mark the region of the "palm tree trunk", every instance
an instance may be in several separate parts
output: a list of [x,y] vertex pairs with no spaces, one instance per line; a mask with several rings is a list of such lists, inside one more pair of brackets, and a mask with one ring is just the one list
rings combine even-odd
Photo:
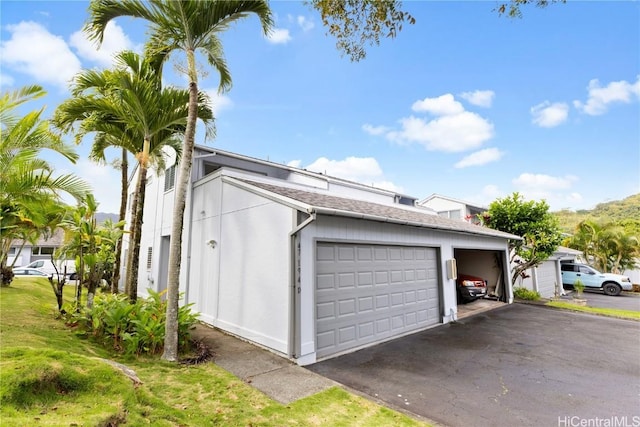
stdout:
[[[127,151],[124,147],[122,150],[121,175],[121,201],[119,215],[119,222],[125,221],[126,216],[126,208],[128,192],[128,158]],[[112,277],[112,293],[118,293],[118,289],[120,277],[122,246],[123,237],[120,237],[116,244],[114,269]],[[124,225],[120,228],[124,229]]]
[[182,235],[187,192],[191,179],[191,171],[198,104],[198,91],[197,76],[195,72],[194,51],[187,51],[190,78],[189,89],[189,100],[187,124],[185,132],[183,151],[180,163],[177,183],[176,187],[168,264],[167,302],[166,323],[163,360],[176,361],[178,357],[178,333],[179,283],[181,263]]
[[132,304],[136,302],[138,290],[138,278],[141,234],[143,219],[143,212],[146,189],[147,173],[147,167],[141,163],[136,195],[134,199],[135,212],[132,219],[132,231],[130,241],[129,256],[127,272],[127,282],[126,291],[130,301]]

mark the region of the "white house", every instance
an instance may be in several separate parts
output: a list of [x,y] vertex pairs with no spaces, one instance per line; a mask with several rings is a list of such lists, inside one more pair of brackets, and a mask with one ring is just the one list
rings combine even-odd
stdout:
[[21,240],[12,240],[8,255],[7,265],[16,267],[25,266],[34,261],[41,260],[49,260],[56,249],[62,245],[64,237],[64,231],[58,227],[51,236],[45,237],[39,237],[35,244]]
[[579,260],[582,255],[581,251],[561,246],[560,245],[553,254],[538,266],[527,270],[527,277],[521,277],[513,285],[527,288],[539,292],[543,298],[551,298],[555,296],[565,294],[562,283],[561,262],[575,262]]
[[[202,321],[258,344],[304,365],[455,320],[457,311],[454,259],[458,273],[472,274],[487,278],[505,303],[513,302],[506,240],[517,236],[438,216],[434,211],[416,206],[416,199],[409,196],[291,167],[197,145],[195,154],[185,216],[180,288],[184,293],[184,303],[193,303]],[[138,288],[166,289],[169,244],[174,195],[175,166],[171,166],[161,177],[154,176],[147,185]]]
[[475,224],[479,224],[478,215],[489,209],[484,206],[476,205],[457,199],[437,194],[433,194],[428,197],[418,202],[418,205],[435,210],[439,216],[454,219],[461,219]]

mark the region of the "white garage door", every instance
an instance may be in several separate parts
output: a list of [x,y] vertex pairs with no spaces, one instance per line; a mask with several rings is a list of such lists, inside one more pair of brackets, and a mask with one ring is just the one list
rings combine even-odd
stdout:
[[536,275],[537,275],[538,290],[541,296],[545,298],[549,298],[554,296],[555,292],[555,285],[557,281],[556,274],[556,265],[555,261],[544,261],[541,265],[537,267]]
[[323,357],[349,349],[373,343],[439,323],[440,316],[436,249],[430,248],[337,243],[323,243],[317,243],[316,258],[316,357]]

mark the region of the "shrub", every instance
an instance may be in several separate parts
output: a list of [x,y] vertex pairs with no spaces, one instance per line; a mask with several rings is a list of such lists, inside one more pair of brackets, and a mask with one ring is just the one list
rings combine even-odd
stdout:
[[[166,303],[162,298],[162,294],[148,289],[150,296],[145,299],[138,299],[135,304],[131,304],[125,294],[103,294],[97,296],[91,309],[84,308],[79,312],[72,315],[71,322],[77,325],[105,344],[111,346],[117,351],[122,351],[126,354],[158,354],[163,348],[164,344],[166,317]],[[188,347],[190,340],[190,330],[196,322],[198,315],[190,310],[193,304],[188,304],[179,308],[178,316],[179,350],[183,351]]]
[[522,287],[515,287],[513,291],[516,298],[523,300],[538,301],[541,297],[541,295],[536,291],[530,290],[526,288]]
[[0,275],[2,278],[0,282],[0,286],[6,287],[10,286],[11,282],[13,281],[14,275],[12,268],[8,266],[0,266]]
[[585,286],[583,282],[579,279],[576,279],[573,285],[574,290],[576,291],[576,295],[577,297],[581,297],[583,293]]

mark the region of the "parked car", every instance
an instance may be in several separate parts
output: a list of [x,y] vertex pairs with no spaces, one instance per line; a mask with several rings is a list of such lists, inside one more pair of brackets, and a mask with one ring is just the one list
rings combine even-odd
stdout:
[[40,270],[48,274],[54,275],[57,273],[62,275],[66,269],[66,273],[67,277],[68,277],[76,272],[75,264],[75,260],[56,260],[55,266],[52,261],[47,259],[37,260],[30,263],[25,267],[34,268]]
[[607,295],[618,296],[622,290],[632,290],[632,284],[629,277],[617,274],[609,273],[602,273],[590,266],[585,264],[571,263],[561,263],[561,270],[563,285],[572,286],[578,278],[581,280],[586,289],[601,289]]
[[15,268],[12,270],[15,277],[48,277],[52,276],[40,270],[34,268],[24,267],[18,267],[20,268]]
[[456,281],[457,287],[457,291],[458,303],[466,303],[485,297],[487,293],[487,281],[479,277],[463,274],[458,276]]

